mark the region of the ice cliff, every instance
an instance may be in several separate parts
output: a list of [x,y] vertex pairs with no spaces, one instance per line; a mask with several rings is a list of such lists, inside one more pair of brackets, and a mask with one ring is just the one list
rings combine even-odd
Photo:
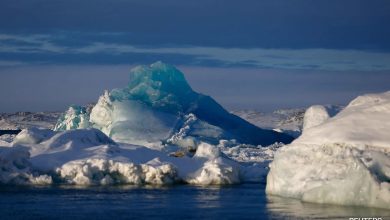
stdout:
[[[277,152],[268,175],[266,191],[270,194],[301,199],[309,202],[376,207],[381,208],[390,208],[390,96],[390,92],[379,94],[370,94],[361,96],[350,102],[348,106],[334,117],[330,117],[325,108],[317,107],[309,108],[305,121],[310,121],[311,125],[306,128],[301,136],[292,143]],[[313,120],[314,115],[320,116]]]

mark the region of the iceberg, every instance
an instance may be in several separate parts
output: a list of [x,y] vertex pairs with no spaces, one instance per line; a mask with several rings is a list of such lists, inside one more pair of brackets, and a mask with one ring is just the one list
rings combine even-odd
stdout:
[[[32,129],[23,131],[15,140],[35,140],[33,141],[14,142],[9,146],[0,146],[0,184],[64,184],[87,185],[130,184],[144,184],[163,185],[177,183],[185,183],[205,185],[216,184],[232,184],[244,181],[242,174],[245,170],[243,166],[223,155],[217,147],[203,142],[199,143],[198,149],[193,157],[186,156],[178,157],[172,157],[165,152],[131,144],[118,144],[98,129],[91,128],[53,132],[49,136],[45,129]],[[34,137],[45,137],[38,140]]]
[[57,124],[57,130],[63,130],[92,127],[100,130],[117,142],[158,147],[165,144],[184,145],[194,140],[204,141],[217,145],[220,139],[234,139],[242,143],[266,146],[278,142],[288,143],[293,140],[290,136],[270,130],[262,129],[228,112],[211,97],[193,91],[182,73],[174,67],[161,62],[157,62],[149,66],[140,66],[131,70],[130,81],[126,88],[105,91],[89,114],[81,108],[71,107],[68,112]]
[[[247,181],[264,181],[268,164],[273,154],[266,145],[283,142],[287,143],[293,140],[290,136],[270,130],[262,129],[228,112],[210,97],[193,91],[180,71],[172,66],[158,62],[148,66],[135,67],[131,72],[131,78],[127,87],[104,92],[95,105],[87,107],[72,105],[59,119],[54,130],[33,127],[24,129],[10,143],[0,142],[0,184],[65,184],[88,185],[131,184],[155,184],[159,185],[181,183],[205,185],[216,184],[234,184]],[[234,157],[245,159],[249,158],[254,161],[246,164],[233,160]],[[258,159],[264,155],[269,155],[268,159]],[[246,146],[242,151],[238,146],[242,144]],[[258,145],[252,154],[251,148],[256,146],[250,144]]]
[[[390,134],[390,92],[379,94],[371,94],[360,96],[355,99],[339,113],[333,117],[329,117],[325,109],[317,106],[308,110],[306,121],[316,122],[306,128],[301,136],[289,145],[282,148],[277,152],[273,161],[270,166],[270,171],[267,177],[266,192],[269,194],[295,198],[310,202],[383,208],[390,209]],[[318,115],[318,119],[313,120],[314,115]]]

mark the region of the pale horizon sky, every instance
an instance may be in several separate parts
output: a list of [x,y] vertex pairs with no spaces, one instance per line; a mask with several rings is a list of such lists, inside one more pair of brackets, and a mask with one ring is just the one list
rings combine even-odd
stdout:
[[[350,77],[351,72],[347,71],[331,72],[327,71],[297,70],[282,70],[247,68],[191,67],[177,66],[183,72],[187,80],[195,91],[211,96],[226,108],[230,110],[253,109],[264,111],[270,111],[282,108],[295,108],[306,107],[316,104],[330,104],[345,105],[358,95],[375,92],[383,92],[388,90],[389,80],[387,71],[379,71],[375,73],[361,72],[354,72],[354,78]],[[50,65],[48,66],[35,66],[4,68],[0,80],[5,83],[0,87],[0,112],[29,111],[65,111],[70,104],[84,105],[96,101],[105,89],[122,88],[127,85],[132,65],[108,65],[56,66]]]

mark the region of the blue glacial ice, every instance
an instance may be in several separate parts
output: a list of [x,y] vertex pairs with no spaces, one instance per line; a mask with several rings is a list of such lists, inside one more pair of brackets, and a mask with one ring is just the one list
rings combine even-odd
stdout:
[[90,125],[89,118],[89,114],[86,107],[85,107],[73,105],[68,109],[65,114],[64,114],[59,118],[57,123],[54,128],[55,131],[61,131],[73,129],[79,129],[88,128]]
[[126,87],[105,92],[91,111],[89,115],[85,110],[73,107],[74,110],[68,112],[57,125],[58,130],[62,130],[92,127],[99,129],[118,142],[151,146],[155,146],[167,144],[180,145],[190,145],[198,140],[218,144],[220,139],[234,140],[243,143],[266,146],[278,142],[288,143],[293,140],[290,136],[270,130],[261,129],[230,113],[210,97],[193,91],[182,73],[174,67],[157,61],[149,66],[139,66],[131,70],[130,81]]

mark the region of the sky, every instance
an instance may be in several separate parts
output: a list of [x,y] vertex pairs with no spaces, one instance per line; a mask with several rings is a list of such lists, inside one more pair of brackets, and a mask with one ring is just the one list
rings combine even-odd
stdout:
[[345,104],[360,94],[390,90],[390,0],[245,0],[241,1],[223,0],[200,0],[196,1],[174,0],[82,0],[0,0],[0,112],[25,111],[61,111],[71,104],[82,104],[95,102],[103,90],[126,86],[131,68],[138,65],[148,65],[159,60],[176,66],[185,73],[186,78],[195,90],[210,95],[228,109],[255,109],[268,111],[279,108],[304,107],[314,104]]

